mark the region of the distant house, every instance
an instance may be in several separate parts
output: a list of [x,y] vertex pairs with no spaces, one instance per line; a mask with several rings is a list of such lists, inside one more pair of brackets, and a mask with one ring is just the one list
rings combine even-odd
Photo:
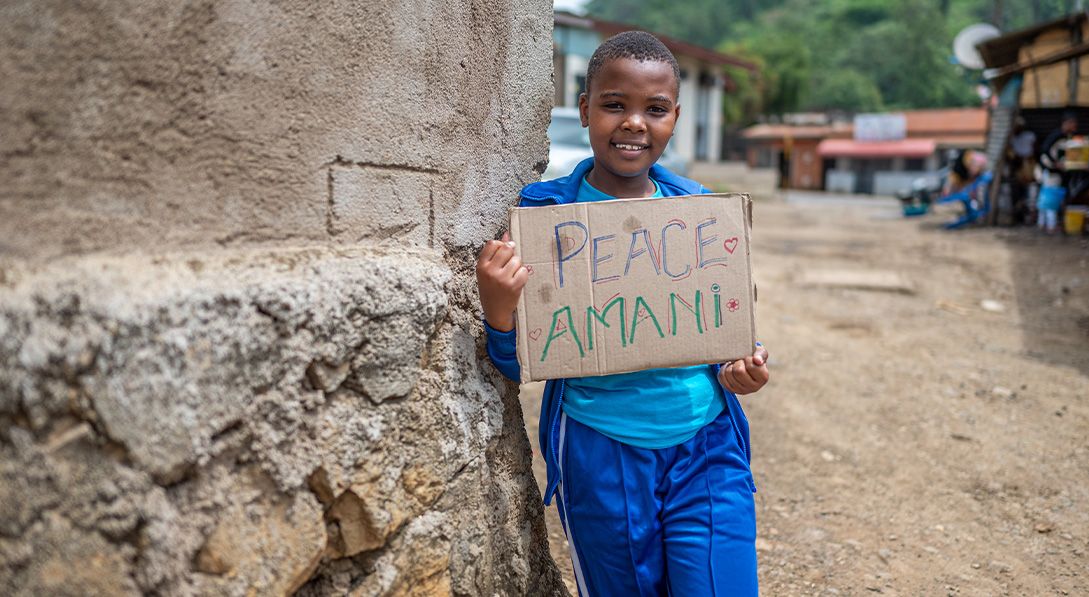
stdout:
[[898,190],[910,185],[911,181],[944,165],[950,150],[984,149],[988,112],[983,108],[952,108],[929,110],[914,110],[885,114],[859,114],[850,122],[815,122],[812,116],[802,123],[788,118],[786,124],[760,124],[748,128],[742,133],[748,144],[748,162],[751,167],[773,167],[780,170],[781,187],[856,193],[893,194]]
[[[655,34],[673,53],[682,71],[679,99],[682,109],[670,146],[688,161],[721,162],[722,122],[722,94],[733,83],[724,75],[723,66],[739,67],[756,73],[756,65],[728,55],[712,51],[686,42]],[[594,50],[604,39],[625,31],[638,29],[628,25],[579,16],[557,10],[554,14],[554,56],[555,106],[577,106],[579,95],[584,91],[586,66]]]

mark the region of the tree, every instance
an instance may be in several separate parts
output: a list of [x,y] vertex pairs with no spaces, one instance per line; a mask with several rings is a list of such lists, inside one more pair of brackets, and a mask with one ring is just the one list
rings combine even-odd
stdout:
[[835,67],[855,70],[871,78],[879,90],[884,104],[890,108],[900,109],[945,107],[978,103],[978,99],[948,59],[952,41],[944,28],[934,28],[933,23],[940,22],[939,8],[927,0],[901,0],[891,18],[861,30],[836,57]]
[[856,112],[880,112],[884,107],[881,93],[871,77],[851,69],[839,69],[827,73],[816,80],[814,89],[807,103],[809,108],[823,110],[842,110]]
[[[850,111],[947,107],[977,104],[979,100],[973,90],[975,82],[949,61],[953,36],[969,24],[992,19],[995,0],[706,0],[590,0],[586,9],[595,17],[633,24],[657,33],[742,57],[762,66],[758,80],[750,81],[740,73],[727,72],[738,84],[738,89],[725,99],[723,110],[728,123],[748,119],[754,109],[772,114],[808,109],[837,108]],[[1001,28],[1022,28],[1066,13],[1068,0],[1034,0],[1001,3]]]
[[783,0],[736,0],[729,2],[718,0],[590,0],[585,6],[587,13],[599,18],[638,26],[653,32],[675,38],[708,48],[714,48],[731,34],[736,23],[751,21],[761,12],[783,4]]

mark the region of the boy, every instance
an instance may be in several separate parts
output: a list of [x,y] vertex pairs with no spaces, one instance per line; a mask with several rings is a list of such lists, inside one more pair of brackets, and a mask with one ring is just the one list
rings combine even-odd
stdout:
[[[768,382],[767,353],[761,346],[753,356],[725,365],[687,367],[547,381],[541,411],[540,446],[549,468],[545,504],[554,496],[567,535],[580,595],[728,595],[732,597],[757,594],[753,484],[749,468],[748,425],[735,394],[753,393]],[[697,183],[674,175],[656,163],[672,135],[678,114],[679,66],[662,42],[644,32],[626,32],[609,39],[596,50],[587,69],[586,92],[578,99],[582,124],[588,128],[594,156],[580,163],[568,177],[529,185],[522,190],[522,206],[629,198],[689,195],[709,192]],[[489,355],[499,370],[512,379],[520,379],[515,350],[515,307],[528,276],[506,235],[502,241],[490,241],[482,250],[477,263],[477,277],[486,326]]]

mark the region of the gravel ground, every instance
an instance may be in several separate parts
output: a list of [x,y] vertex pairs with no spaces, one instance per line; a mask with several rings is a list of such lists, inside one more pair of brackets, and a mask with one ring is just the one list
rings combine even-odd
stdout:
[[[943,230],[939,225],[955,215],[954,209],[910,219],[900,218],[894,201],[799,193],[765,195],[755,203],[753,258],[760,299],[757,316],[759,337],[771,352],[772,382],[758,394],[742,398],[752,427],[761,585],[763,595],[1089,595],[1089,237],[1051,237],[1024,228]],[[553,507],[548,509],[551,549],[573,592],[567,547]],[[535,447],[541,384],[526,384],[522,396],[529,435]],[[866,285],[866,278],[902,280],[904,284]],[[535,471],[543,484],[544,461],[534,453]]]

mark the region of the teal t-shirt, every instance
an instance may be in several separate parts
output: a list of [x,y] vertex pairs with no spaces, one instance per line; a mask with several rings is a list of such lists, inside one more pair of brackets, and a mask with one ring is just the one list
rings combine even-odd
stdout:
[[[641,448],[661,449],[681,444],[694,436],[698,430],[715,419],[725,408],[725,396],[710,365],[659,369],[600,376],[571,378],[565,381],[562,407],[566,415],[617,441]],[[584,178],[580,186],[576,201],[584,202],[616,199],[592,187]],[[657,187],[653,197],[662,197],[661,189]]]

